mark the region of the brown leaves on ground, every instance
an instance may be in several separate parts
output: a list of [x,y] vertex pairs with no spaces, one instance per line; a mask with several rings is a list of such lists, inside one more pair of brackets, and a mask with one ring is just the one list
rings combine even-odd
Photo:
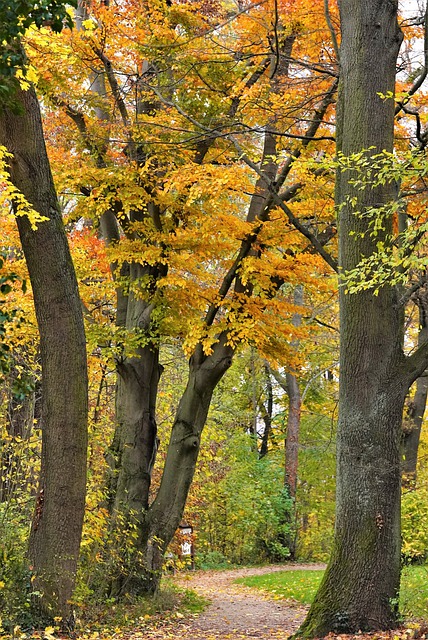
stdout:
[[[94,631],[88,628],[75,636],[76,640],[230,640],[285,640],[297,631],[306,614],[308,607],[289,601],[271,600],[266,594],[234,582],[237,577],[290,569],[315,568],[315,565],[286,565],[281,566],[221,571],[199,571],[177,576],[175,582],[181,587],[191,588],[212,603],[199,615],[188,613],[183,613],[178,609],[162,614],[137,618],[126,630],[119,627]],[[386,632],[377,632],[369,634],[339,635],[330,634],[326,640],[428,640],[428,621],[413,621],[402,628]],[[46,629],[47,633],[40,633],[37,637],[41,640],[53,640],[59,638],[51,629]],[[13,637],[23,639],[29,637],[18,633]]]

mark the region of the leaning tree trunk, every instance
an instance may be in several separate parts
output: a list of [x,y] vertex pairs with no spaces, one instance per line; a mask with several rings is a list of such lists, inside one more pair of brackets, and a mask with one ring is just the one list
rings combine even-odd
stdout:
[[13,155],[10,161],[10,179],[36,210],[47,219],[34,231],[25,215],[16,218],[31,281],[40,336],[43,390],[42,409],[42,451],[41,472],[37,502],[31,531],[29,554],[34,579],[32,585],[37,608],[49,618],[60,617],[66,625],[71,619],[70,600],[74,586],[83,520],[86,479],[87,419],[87,378],[85,338],[81,304],[75,275],[45,147],[39,105],[34,91],[32,87],[27,91],[17,90],[16,100],[21,110],[19,115],[3,109],[0,115],[0,141]]
[[[213,392],[216,386],[232,363],[233,351],[232,347],[226,345],[226,336],[221,336],[219,342],[214,346],[212,355],[205,356],[199,344],[189,363],[189,376],[187,385],[179,404],[173,425],[160,487],[155,500],[150,507],[140,532],[139,547],[142,551],[141,563],[129,580],[135,582],[136,591],[149,593],[156,591],[159,584],[163,560],[163,555],[181,520],[185,505],[189,488],[193,478],[200,446],[201,434],[205,424]],[[127,591],[131,590],[127,584]]]
[[[410,380],[401,346],[403,328],[397,293],[393,286],[384,286],[376,296],[371,292],[348,294],[342,285],[340,295],[341,339],[339,416],[337,444],[337,496],[335,533],[332,555],[322,583],[300,632],[304,636],[315,637],[331,632],[342,633],[392,628],[397,624],[397,601],[400,579],[400,435],[403,404]],[[339,0],[341,23],[341,78],[337,122],[337,146],[346,158],[365,149],[369,162],[371,154],[393,150],[394,99],[382,100],[378,93],[394,92],[396,61],[402,38],[397,22],[397,3],[390,0]],[[367,220],[357,214],[369,208],[378,207],[393,200],[394,190],[391,184],[369,187],[360,191],[349,183],[352,173],[338,169],[336,200],[339,210],[341,273],[356,267],[362,257],[375,253],[378,242],[389,243],[392,232],[391,216],[385,216],[384,230],[374,237],[370,235]]]

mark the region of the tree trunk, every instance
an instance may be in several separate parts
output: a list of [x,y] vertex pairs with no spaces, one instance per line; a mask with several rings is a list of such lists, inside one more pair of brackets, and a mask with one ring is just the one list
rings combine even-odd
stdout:
[[[416,391],[413,399],[408,407],[407,414],[403,420],[403,459],[402,468],[403,484],[408,488],[414,488],[416,484],[418,454],[421,431],[427,401],[428,389],[428,372],[425,371],[416,381]],[[418,305],[419,309],[419,322],[418,345],[420,346],[428,341],[428,327],[427,316],[428,306],[427,293],[424,291],[419,293],[415,301]]]
[[[287,430],[285,449],[285,485],[291,499],[295,500],[297,488],[298,458],[299,446],[299,439],[301,415],[301,407],[302,401],[297,378],[295,374],[291,371],[286,373],[286,386],[285,390],[288,396],[288,407]],[[303,286],[297,286],[294,291],[294,304],[297,306],[303,306]],[[300,327],[302,320],[300,312],[293,315],[292,323],[296,327]],[[299,343],[297,340],[293,344],[297,351]]]
[[285,485],[291,498],[295,501],[297,486],[298,458],[301,409],[301,396],[296,376],[289,372],[286,373],[288,401],[288,407],[287,430],[285,450]]
[[266,407],[262,401],[260,401],[259,406],[264,424],[264,428],[259,454],[259,458],[262,459],[268,453],[269,447],[269,441],[272,431],[273,403],[273,391],[270,368],[267,362],[264,367],[266,386],[266,394],[267,396]]
[[402,467],[403,483],[408,489],[416,487],[418,454],[421,431],[427,400],[428,390],[428,375],[424,374],[417,379],[415,396],[411,402],[407,416],[403,421],[404,432],[403,433],[403,462]]
[[221,336],[210,356],[205,356],[202,351],[202,347],[198,346],[189,363],[189,376],[187,385],[179,404],[173,425],[160,487],[155,500],[149,509],[141,534],[140,548],[144,550],[144,564],[136,578],[146,592],[154,592],[158,587],[163,561],[163,555],[181,520],[185,505],[189,488],[193,478],[200,446],[201,434],[205,424],[213,392],[217,384],[232,363],[233,349],[225,344],[227,337]]
[[[8,502],[16,498],[18,494],[23,492],[28,485],[29,481],[27,465],[24,458],[23,443],[28,441],[31,437],[35,415],[36,393],[30,390],[20,396],[16,395],[10,385],[7,391],[7,414],[6,418],[7,440],[1,442],[0,502]],[[12,368],[12,380],[15,375]],[[9,381],[9,385],[14,383]]]
[[17,221],[22,245],[29,271],[40,334],[43,394],[42,405],[42,456],[40,484],[30,538],[29,556],[34,576],[32,584],[34,592],[42,594],[34,597],[35,606],[51,620],[55,617],[62,618],[64,626],[71,621],[70,600],[74,586],[83,519],[86,481],[87,417],[87,380],[85,339],[82,312],[77,283],[45,148],[39,106],[34,90],[19,90],[15,98],[21,110],[21,115],[2,110],[0,117],[0,141],[13,155],[10,164],[11,180],[39,213],[48,218],[34,231],[26,217],[18,216]]
[[[393,628],[397,622],[397,604],[400,576],[400,436],[403,404],[411,379],[402,350],[403,323],[395,287],[385,285],[376,296],[370,291],[348,295],[343,285],[340,294],[341,339],[339,417],[337,446],[337,494],[335,534],[332,555],[322,583],[300,632],[302,636],[315,637],[331,632],[344,633]],[[345,157],[365,149],[369,160],[370,154],[393,150],[394,99],[382,100],[378,93],[394,92],[396,61],[402,37],[397,22],[397,4],[388,0],[339,0],[341,23],[341,78],[337,122],[337,146]],[[364,256],[372,255],[379,241],[388,244],[392,231],[391,216],[385,218],[384,230],[372,238],[366,219],[357,214],[368,208],[381,206],[394,199],[394,186],[389,184],[358,190],[349,183],[352,173],[337,171],[336,200],[339,210],[341,272],[354,268]]]

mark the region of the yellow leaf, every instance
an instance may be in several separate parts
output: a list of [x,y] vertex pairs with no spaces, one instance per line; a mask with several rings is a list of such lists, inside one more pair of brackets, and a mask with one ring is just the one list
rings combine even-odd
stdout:
[[82,22],[82,26],[88,31],[94,30],[96,27],[96,25],[92,19],[87,19]]

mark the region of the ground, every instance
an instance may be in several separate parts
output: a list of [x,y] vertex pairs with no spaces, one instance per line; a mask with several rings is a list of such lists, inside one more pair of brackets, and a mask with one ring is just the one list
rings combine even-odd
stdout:
[[287,601],[281,601],[270,599],[258,591],[233,582],[236,578],[276,571],[302,569],[321,569],[324,565],[304,565],[286,564],[288,565],[219,571],[198,571],[176,579],[179,584],[194,590],[208,599],[211,603],[202,615],[177,625],[175,638],[182,640],[225,640],[231,637],[235,640],[246,639],[265,639],[284,638],[298,629],[306,614],[307,607]]
[[[180,587],[193,590],[210,602],[209,606],[200,615],[184,614],[177,611],[175,615],[164,618],[153,625],[147,625],[147,620],[141,618],[141,623],[136,625],[132,631],[125,633],[118,631],[108,638],[120,640],[284,640],[297,631],[309,607],[287,600],[277,600],[263,592],[234,582],[237,578],[279,571],[295,570],[322,569],[326,565],[314,564],[309,565],[293,564],[262,567],[219,571],[199,571],[177,574],[173,581]],[[428,624],[420,622],[388,632],[378,632],[371,634],[328,636],[328,640],[428,640]]]

